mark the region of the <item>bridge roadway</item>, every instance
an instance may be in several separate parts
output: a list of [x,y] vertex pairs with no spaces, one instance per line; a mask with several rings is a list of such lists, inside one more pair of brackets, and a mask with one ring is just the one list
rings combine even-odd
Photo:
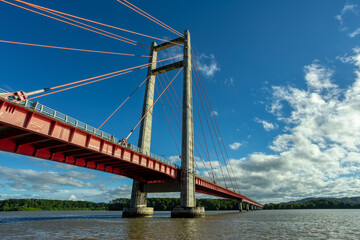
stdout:
[[[106,133],[36,102],[25,101],[16,103],[0,96],[0,150],[64,163],[124,176],[146,183],[177,183],[181,175],[179,167],[164,159],[152,154],[144,154],[141,149],[129,144],[127,146],[119,144],[120,141],[112,135]],[[200,176],[195,176],[195,184],[196,192],[231,199],[241,200],[246,203],[262,208],[262,205],[243,195],[233,191],[210,180]]]

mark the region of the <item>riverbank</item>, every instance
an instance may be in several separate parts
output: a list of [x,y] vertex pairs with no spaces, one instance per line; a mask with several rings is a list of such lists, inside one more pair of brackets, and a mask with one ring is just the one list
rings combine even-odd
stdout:
[[[43,199],[14,199],[0,200],[0,211],[53,211],[66,210],[64,211],[75,210],[114,210],[121,211],[124,207],[129,207],[130,199],[126,198],[119,198],[113,200],[108,203],[97,203],[86,201],[55,200]],[[237,200],[221,199],[197,199],[197,206],[205,207],[206,210],[238,210]],[[179,199],[175,198],[148,198],[147,206],[153,207],[155,211],[171,211],[177,206],[179,206]]]

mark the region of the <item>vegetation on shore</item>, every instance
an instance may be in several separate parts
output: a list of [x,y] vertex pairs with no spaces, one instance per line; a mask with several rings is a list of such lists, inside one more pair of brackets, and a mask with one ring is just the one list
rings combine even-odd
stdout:
[[[16,199],[0,200],[0,211],[31,211],[54,210],[123,210],[124,207],[129,207],[130,199],[124,198],[121,198],[112,200],[108,203],[97,203],[85,201],[56,200],[36,199]],[[219,199],[197,199],[197,206],[204,206],[206,210],[237,210],[237,200]],[[174,207],[179,206],[179,199],[173,198],[148,198],[148,207],[154,207],[154,211],[171,211]]]
[[349,202],[345,202],[337,200],[331,199],[315,199],[308,201],[304,202],[292,203],[286,203],[272,204],[274,203],[266,204],[264,205],[264,209],[360,209],[360,203]]
[[[197,206],[205,207],[206,210],[238,210],[237,202],[236,200],[222,199],[196,199]],[[149,207],[153,207],[155,211],[172,211],[175,207],[180,205],[178,198],[148,198],[147,205]],[[125,207],[129,207],[129,199],[125,198],[118,198],[120,199],[115,199],[111,201],[108,205],[110,210],[121,210]]]
[[[0,211],[31,211],[54,210],[122,210],[126,207],[129,207],[130,199],[126,198],[119,198],[113,200],[108,203],[97,203],[86,201],[55,200],[37,199],[16,199],[0,200]],[[294,202],[275,204],[272,203],[264,205],[264,209],[356,209],[360,209],[360,203],[356,202],[347,202],[331,199],[315,199],[303,202]],[[207,210],[238,210],[238,205],[236,200],[222,199],[197,199],[197,206],[203,206]],[[154,208],[155,211],[171,211],[174,207],[179,206],[179,198],[149,198],[147,205]],[[242,209],[245,209],[244,204]]]
[[36,199],[10,199],[6,200],[0,200],[0,211],[31,211],[54,210],[108,210],[108,204],[104,203],[96,203],[85,201],[56,200]]

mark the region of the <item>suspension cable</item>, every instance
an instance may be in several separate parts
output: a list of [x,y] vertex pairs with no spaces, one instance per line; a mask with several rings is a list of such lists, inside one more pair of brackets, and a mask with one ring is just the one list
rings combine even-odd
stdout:
[[172,42],[165,39],[163,39],[136,32],[129,30],[121,28],[106,24],[91,20],[73,15],[66,13],[58,11],[48,8],[37,5],[23,1],[19,0],[15,0],[15,1],[20,2],[26,5],[43,9],[64,15],[68,16],[85,21],[93,23],[104,26],[122,31],[138,35],[145,37],[147,37],[152,39],[159,40],[164,42],[168,42],[172,43]]
[[[126,3],[123,2],[119,0],[116,0],[120,3],[136,12],[152,21],[166,29],[181,37],[183,37],[183,35],[177,31],[170,27],[154,17],[144,11],[132,4],[127,1],[125,1]],[[140,10],[135,10],[138,9]]]
[[148,76],[141,84],[137,86],[125,100],[109,115],[111,116],[108,116],[106,120],[97,128],[95,132],[97,132],[111,117],[124,105],[137,90],[150,78]]
[[[160,97],[160,102],[166,118],[168,124],[171,131],[171,133],[177,148],[179,153],[180,156],[181,154],[180,149],[177,142],[172,128],[167,114],[165,108],[161,99]],[[160,94],[156,85],[155,84],[155,88],[159,96],[159,94]]]
[[[237,182],[235,176],[226,148],[223,140],[221,134],[220,129],[217,123],[216,118],[214,115],[210,114],[210,118],[213,126],[216,137],[218,140],[219,147],[226,166],[226,169],[228,173],[231,184],[233,189],[235,189],[233,184],[232,177],[239,191],[240,190]],[[204,82],[202,78],[199,69],[197,68],[197,64],[195,59],[195,64],[197,72],[199,82],[200,86],[203,90],[205,93],[206,96],[205,103],[207,98],[207,103],[210,107],[211,112],[213,112],[213,110],[205,87]],[[222,148],[220,143],[221,140],[223,147],[227,157],[228,162],[228,166],[226,163],[226,159],[223,153]],[[230,167],[233,177],[231,175],[228,168]],[[213,118],[217,128],[215,128],[212,118]],[[220,142],[217,133],[217,130],[219,133],[220,139]],[[192,55],[194,56],[194,60],[195,58],[194,54],[192,51]],[[200,80],[201,78],[201,82]]]
[[[197,99],[196,94],[194,87],[194,84],[192,84],[193,91],[194,93],[194,97],[196,104],[196,108],[198,113],[199,119],[201,126],[202,131],[205,145],[207,151],[210,167],[212,171],[213,177],[215,180],[215,175],[214,170],[211,163],[210,156],[207,143],[206,140],[206,138],[202,122],[201,117],[200,111]],[[199,142],[200,144],[200,141]]]
[[[136,43],[129,41],[120,38],[118,38],[122,36],[117,37],[111,36],[112,35],[102,33],[85,27],[57,18],[41,13],[24,7],[14,4],[4,0],[0,0],[1,1],[17,7],[36,13],[40,15],[45,16],[49,18],[54,19],[61,22],[87,30],[93,32],[118,40],[131,44],[137,46],[145,48],[149,48],[147,47],[141,46],[145,44],[143,44],[136,42]],[[105,30],[100,30],[103,31]],[[75,21],[74,19],[73,21]],[[94,26],[93,28],[95,28]]]
[[[146,68],[151,64],[156,62],[152,62],[152,63],[145,64],[134,67],[105,74],[98,76],[93,77],[77,81],[61,85],[49,88],[51,90],[72,85],[83,82],[87,83],[85,83],[62,89],[52,92],[29,98],[29,100],[49,95],[67,90],[93,83],[104,80],[110,78],[129,73],[138,70]],[[105,78],[98,79],[96,78],[101,78],[99,77],[103,77]],[[168,59],[164,59],[166,60],[170,60]],[[161,60],[159,61],[165,61]],[[104,77],[106,76],[108,76],[108,77]],[[91,82],[85,82],[89,81]],[[92,79],[97,79],[95,80]],[[90,80],[94,80],[92,81],[91,81]]]
[[[231,170],[233,174],[234,181],[236,184],[238,189],[239,189],[238,184],[236,180],[235,175],[226,150],[225,145],[222,138],[219,127],[218,127],[215,116],[211,115],[211,113],[213,110],[207,93],[205,88],[203,80],[199,71],[195,57],[193,52],[192,50],[192,54],[194,58],[196,73],[198,74],[198,78],[199,84],[204,96],[204,100],[208,110],[213,128],[214,128],[215,134],[218,140],[218,142],[226,167],[233,189],[234,189],[234,186],[232,182],[231,175],[229,172],[226,162],[226,159],[223,154],[221,145],[218,138],[217,132],[212,119],[213,117],[217,126],[219,133],[224,149],[225,153],[226,153],[229,165]],[[211,112],[210,112],[208,105],[210,106]]]
[[[181,128],[177,118],[174,112],[170,102],[167,96],[166,91],[165,94],[164,94],[168,103],[173,116],[175,120],[180,131],[181,131]],[[204,161],[195,145],[194,144],[195,149],[198,153],[203,164],[205,169],[209,172]],[[205,153],[203,148],[195,131],[194,132],[195,137],[204,153]],[[178,109],[176,103],[172,95],[171,91],[167,92],[170,94],[171,98],[173,101],[177,109]],[[165,81],[165,80],[161,74],[162,80],[163,80],[165,85],[169,84]],[[161,83],[160,78],[157,79],[160,81],[158,81],[162,89],[164,89]],[[181,119],[181,114],[179,110],[178,111],[178,113]],[[172,88],[174,92],[176,93],[174,89],[175,88]],[[210,163],[211,166],[211,163],[208,157],[208,160]],[[213,180],[215,181],[215,179],[213,176]],[[170,86],[172,87],[172,85]],[[161,63],[160,64],[161,66]],[[167,78],[167,75],[166,76]],[[205,155],[206,157],[206,154]],[[211,167],[212,169],[212,166]],[[212,170],[213,172],[213,169]]]
[[116,74],[120,72],[124,72],[130,70],[143,67],[146,67],[154,63],[156,63],[169,60],[174,58],[176,57],[172,57],[167,59],[155,61],[150,63],[144,64],[137,66],[121,70],[105,74],[98,76],[93,77],[69,83],[56,86],[50,88],[51,90],[67,86],[79,83],[86,81],[88,81],[97,78],[110,75],[112,74]]
[[[223,172],[220,160],[218,154],[215,143],[213,137],[210,126],[208,120],[206,113],[205,116],[208,128],[209,128],[209,131],[211,138],[213,144],[217,159],[219,163],[219,167],[224,181],[225,186],[226,186],[226,182]],[[202,95],[199,95],[200,97],[201,103],[205,114],[205,112],[203,102],[201,96]],[[198,90],[199,93],[199,90],[196,79],[195,77],[195,84]]]
[[148,67],[141,67],[143,68],[134,69],[129,71],[123,72],[110,76],[98,79],[88,82],[83,83],[78,85],[73,86],[63,89],[62,89],[52,92],[29,98],[27,99],[30,100],[41,97],[53,94],[64,91],[68,90],[82,86],[89,84],[90,84],[101,81],[118,76],[133,72],[134,71],[146,68]]
[[182,67],[171,81],[166,87],[163,91],[158,97],[156,100],[150,107],[139,121],[124,140],[125,143],[127,140],[131,135],[136,128],[138,126],[148,113],[153,107],[163,94],[175,79],[181,71],[183,69]]
[[96,27],[83,23],[70,18],[64,16],[59,14],[57,14],[51,11],[36,7],[33,8],[35,8],[43,11],[65,19],[82,25],[102,32],[116,37],[125,40],[123,41],[131,44],[136,45],[137,45],[141,47],[149,48],[149,46],[145,44],[137,42],[137,41],[121,36],[117,34],[112,33]]
[[98,53],[112,54],[119,55],[130,56],[145,57],[149,58],[151,56],[133,54],[121,53],[113,52],[101,51],[93,50],[79,49],[75,48],[61,47],[46,45],[36,44],[20,42],[8,41],[4,40],[0,40],[0,42],[7,43],[22,45],[33,46],[49,48],[60,49],[70,50],[77,51],[89,52]]

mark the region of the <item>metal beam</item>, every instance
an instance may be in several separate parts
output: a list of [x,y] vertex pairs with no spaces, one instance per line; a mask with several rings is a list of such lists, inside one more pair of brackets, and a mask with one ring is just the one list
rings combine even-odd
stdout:
[[170,182],[166,183],[145,183],[144,186],[144,192],[150,193],[154,193],[171,192],[180,192],[180,186],[179,182]]
[[157,68],[153,70],[152,71],[152,75],[156,75],[167,72],[173,70],[183,67],[183,61],[178,61],[180,62],[177,62],[170,64]]
[[154,48],[155,51],[159,51],[172,47],[176,45],[179,45],[184,42],[184,38],[182,37],[175,39],[168,42],[163,43],[156,46]]

